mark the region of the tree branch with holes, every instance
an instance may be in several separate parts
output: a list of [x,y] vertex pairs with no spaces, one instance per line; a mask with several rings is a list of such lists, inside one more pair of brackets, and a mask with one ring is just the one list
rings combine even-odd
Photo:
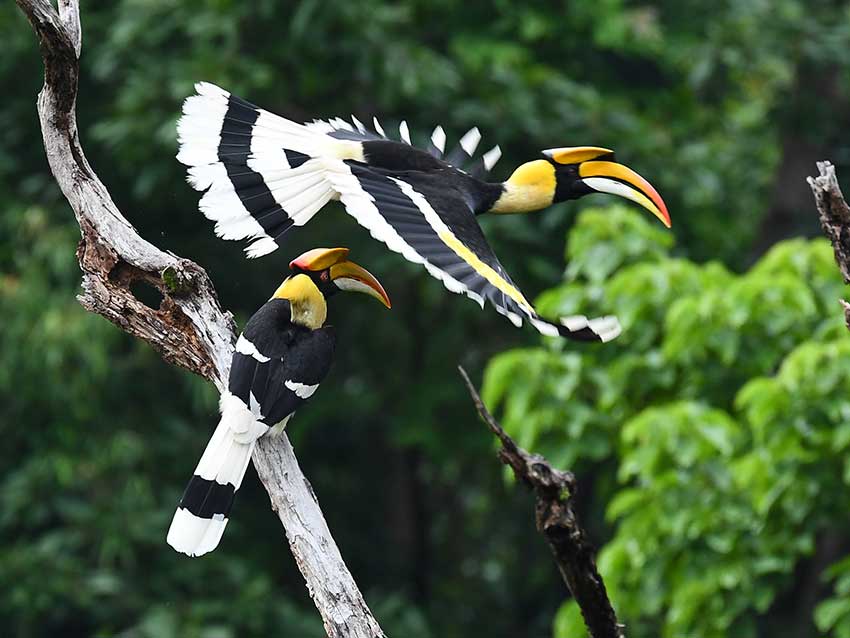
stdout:
[[[49,167],[74,213],[82,234],[76,254],[82,273],[80,303],[90,312],[103,316],[124,331],[150,344],[167,362],[193,372],[214,383],[220,392],[225,389],[236,332],[232,315],[222,309],[211,280],[203,268],[192,261],[163,251],[141,237],[118,209],[88,161],[79,140],[76,111],[82,32],[78,0],[59,0],[58,9],[46,0],[15,0],[35,30],[44,64],[45,82],[36,102]],[[330,638],[376,638],[384,635],[349,571],[330,532],[312,488],[300,469],[287,435],[261,438],[253,452],[253,462],[289,540],[289,545]],[[592,552],[565,498],[574,485],[571,475],[551,468],[544,460],[504,443],[507,436],[502,431],[503,459],[511,462],[518,476],[535,487],[538,496],[537,523],[553,550],[558,565],[570,589],[585,609],[588,626],[594,638],[623,635],[593,564]],[[158,305],[150,307],[133,293],[141,285],[154,287],[162,297]],[[494,423],[470,384],[470,390],[485,421],[494,429]],[[545,484],[541,471],[552,480]]]

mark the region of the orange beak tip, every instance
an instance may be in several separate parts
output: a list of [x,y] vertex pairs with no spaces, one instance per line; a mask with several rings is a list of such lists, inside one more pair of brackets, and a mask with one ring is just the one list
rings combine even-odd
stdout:
[[669,229],[672,227],[672,220],[670,215],[665,204],[659,195],[655,205],[660,205],[659,207],[661,214],[661,220],[665,227]]
[[360,292],[367,292],[371,296],[377,299],[387,308],[391,308],[391,302],[387,293],[378,280],[368,271],[354,262],[346,261],[341,261],[330,267],[330,276],[340,290],[352,290]]
[[391,309],[392,305],[391,301],[387,293],[381,284],[373,276],[371,281],[363,281],[377,293],[380,300],[387,309]]

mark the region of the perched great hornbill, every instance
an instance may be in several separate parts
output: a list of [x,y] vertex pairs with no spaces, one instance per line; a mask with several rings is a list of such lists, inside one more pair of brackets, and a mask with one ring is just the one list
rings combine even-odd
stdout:
[[167,541],[175,550],[197,557],[216,548],[226,527],[235,492],[239,489],[257,439],[263,435],[282,431],[295,410],[311,397],[327,374],[333,357],[335,342],[333,327],[325,325],[327,310],[326,299],[339,290],[362,292],[371,295],[390,308],[389,298],[377,279],[361,267],[347,260],[348,248],[318,249],[307,252],[291,262],[292,275],[283,282],[271,298],[249,320],[235,347],[226,391],[220,399],[221,418],[181,499],[167,535]]
[[207,191],[199,203],[203,213],[216,223],[215,232],[225,239],[252,239],[245,252],[253,258],[275,251],[288,229],[306,224],[329,200],[340,199],[349,214],[386,245],[412,262],[420,263],[450,291],[467,295],[483,306],[486,299],[518,326],[524,317],[542,333],[584,340],[610,341],[621,331],[615,316],[589,320],[583,316],[562,318],[559,326],[542,320],[508,275],[489,246],[475,218],[478,214],[527,212],[595,192],[611,193],[630,199],[649,210],[669,227],[670,220],[665,204],[654,188],[634,171],[614,161],[613,151],[596,147],[553,148],[517,168],[506,182],[492,184],[481,179],[501,156],[498,146],[472,162],[481,135],[475,127],[461,138],[457,147],[444,157],[446,135],[441,127],[435,128],[427,151],[412,147],[406,122],[400,123],[400,141],[389,140],[375,118],[373,132],[352,116],[353,126],[340,119],[298,124],[266,111],[214,85],[199,82],[196,94],[185,101],[178,129],[180,148],[177,159],[189,167],[189,182],[196,190]]

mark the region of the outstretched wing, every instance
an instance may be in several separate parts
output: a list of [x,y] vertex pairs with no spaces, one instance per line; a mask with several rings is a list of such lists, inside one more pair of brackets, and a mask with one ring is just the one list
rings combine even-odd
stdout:
[[[501,157],[501,148],[497,145],[476,158],[475,154],[482,136],[478,127],[473,127],[462,136],[450,152],[445,152],[447,137],[442,125],[438,125],[434,129],[424,150],[434,157],[441,160],[454,167],[478,178],[486,177]],[[309,129],[324,133],[337,139],[365,142],[382,140],[395,141],[385,131],[376,117],[372,117],[373,130],[371,130],[352,114],[351,123],[341,118],[333,118],[329,120],[316,120],[305,125]],[[414,146],[406,120],[402,120],[399,125],[399,140],[407,145]]]
[[591,319],[581,316],[563,318],[559,325],[548,322],[540,317],[501,265],[486,240],[470,207],[458,191],[442,188],[422,173],[408,172],[391,175],[377,171],[360,162],[346,161],[327,165],[328,177],[349,213],[375,237],[410,261],[421,264],[450,291],[465,294],[483,306],[486,300],[519,327],[524,318],[543,334],[551,336],[562,335],[576,340],[607,341],[616,337],[621,330],[615,317]]
[[[197,94],[186,98],[177,128],[180,147],[177,159],[188,167],[188,182],[197,190],[205,192],[198,206],[207,218],[215,222],[216,235],[229,240],[247,239],[252,242],[245,250],[249,257],[258,257],[276,250],[291,229],[305,224],[337,194],[325,178],[324,164],[346,158],[363,159],[363,143],[390,140],[375,118],[375,132],[370,131],[354,117],[354,126],[338,118],[306,124],[296,123],[262,109],[212,84],[201,82],[196,85]],[[488,171],[500,156],[498,146],[479,157],[473,157],[481,134],[474,128],[461,138],[457,149],[448,154],[446,161],[474,175]],[[399,129],[402,141],[394,144],[414,155],[426,153],[413,148],[406,122]],[[432,136],[430,145],[435,157],[441,157],[446,135],[439,126]]]
[[270,427],[280,423],[311,397],[328,373],[333,356],[335,338],[332,327],[311,330],[292,325],[287,331],[279,328],[289,317],[289,301],[277,299],[269,302],[251,318],[237,341],[228,382],[228,390],[247,406],[261,424]]
[[248,257],[256,257],[274,251],[291,228],[305,224],[330,200],[340,197],[349,212],[376,237],[411,261],[422,264],[452,292],[465,293],[483,305],[486,299],[518,326],[524,317],[545,335],[561,334],[575,339],[608,341],[620,333],[616,318],[588,319],[582,316],[563,319],[560,326],[542,320],[503,269],[485,241],[466,196],[438,176],[444,169],[468,179],[455,169],[465,166],[468,172],[491,168],[500,155],[497,147],[469,165],[481,135],[475,128],[462,137],[457,148],[443,159],[446,136],[441,127],[434,129],[427,152],[413,148],[406,122],[399,127],[401,142],[383,141],[388,138],[376,120],[374,133],[355,119],[352,126],[340,119],[303,125],[269,113],[213,85],[201,83],[196,86],[198,94],[186,100],[178,127],[180,150],[177,158],[189,167],[189,182],[195,188],[206,192],[199,203],[203,214],[216,222],[216,234],[226,239],[249,239]]

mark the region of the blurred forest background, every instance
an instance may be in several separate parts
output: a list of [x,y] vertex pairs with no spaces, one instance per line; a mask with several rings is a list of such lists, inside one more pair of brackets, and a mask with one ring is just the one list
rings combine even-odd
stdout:
[[[145,238],[207,267],[225,305],[243,322],[285,275],[288,259],[311,246],[344,244],[383,281],[395,304],[390,313],[355,299],[334,299],[330,313],[342,343],[331,377],[290,426],[290,434],[348,564],[388,635],[405,638],[485,636],[579,638],[585,631],[533,522],[530,494],[507,480],[454,368],[460,362],[484,385],[485,399],[520,443],[579,473],[581,513],[600,549],[600,567],[630,637],[850,636],[850,342],[837,300],[844,293],[829,247],[819,235],[807,177],[818,159],[832,159],[845,180],[850,173],[850,5],[826,0],[513,2],[306,0],[302,2],[117,0],[84,3],[82,72],[78,113],[82,145],[118,205]],[[173,508],[216,422],[216,395],[210,384],[163,363],[153,351],[77,305],[76,225],[47,168],[34,106],[43,73],[34,35],[13,2],[0,7],[4,55],[0,56],[0,434],[0,634],[21,637],[228,638],[240,636],[320,637],[323,632],[264,492],[250,470],[222,546],[204,559],[188,560],[163,542]],[[406,117],[420,142],[440,122],[454,139],[475,124],[506,152],[495,177],[547,147],[590,144],[611,147],[662,192],[674,221],[672,234],[637,208],[596,196],[533,215],[482,220],[503,263],[546,314],[617,312],[626,330],[621,338],[600,348],[544,339],[458,297],[372,239],[335,205],[290,239],[288,248],[249,263],[239,244],[216,240],[176,159],[175,123],[183,100],[198,80],[211,80],[296,121],[336,115],[379,116],[386,128]]]

